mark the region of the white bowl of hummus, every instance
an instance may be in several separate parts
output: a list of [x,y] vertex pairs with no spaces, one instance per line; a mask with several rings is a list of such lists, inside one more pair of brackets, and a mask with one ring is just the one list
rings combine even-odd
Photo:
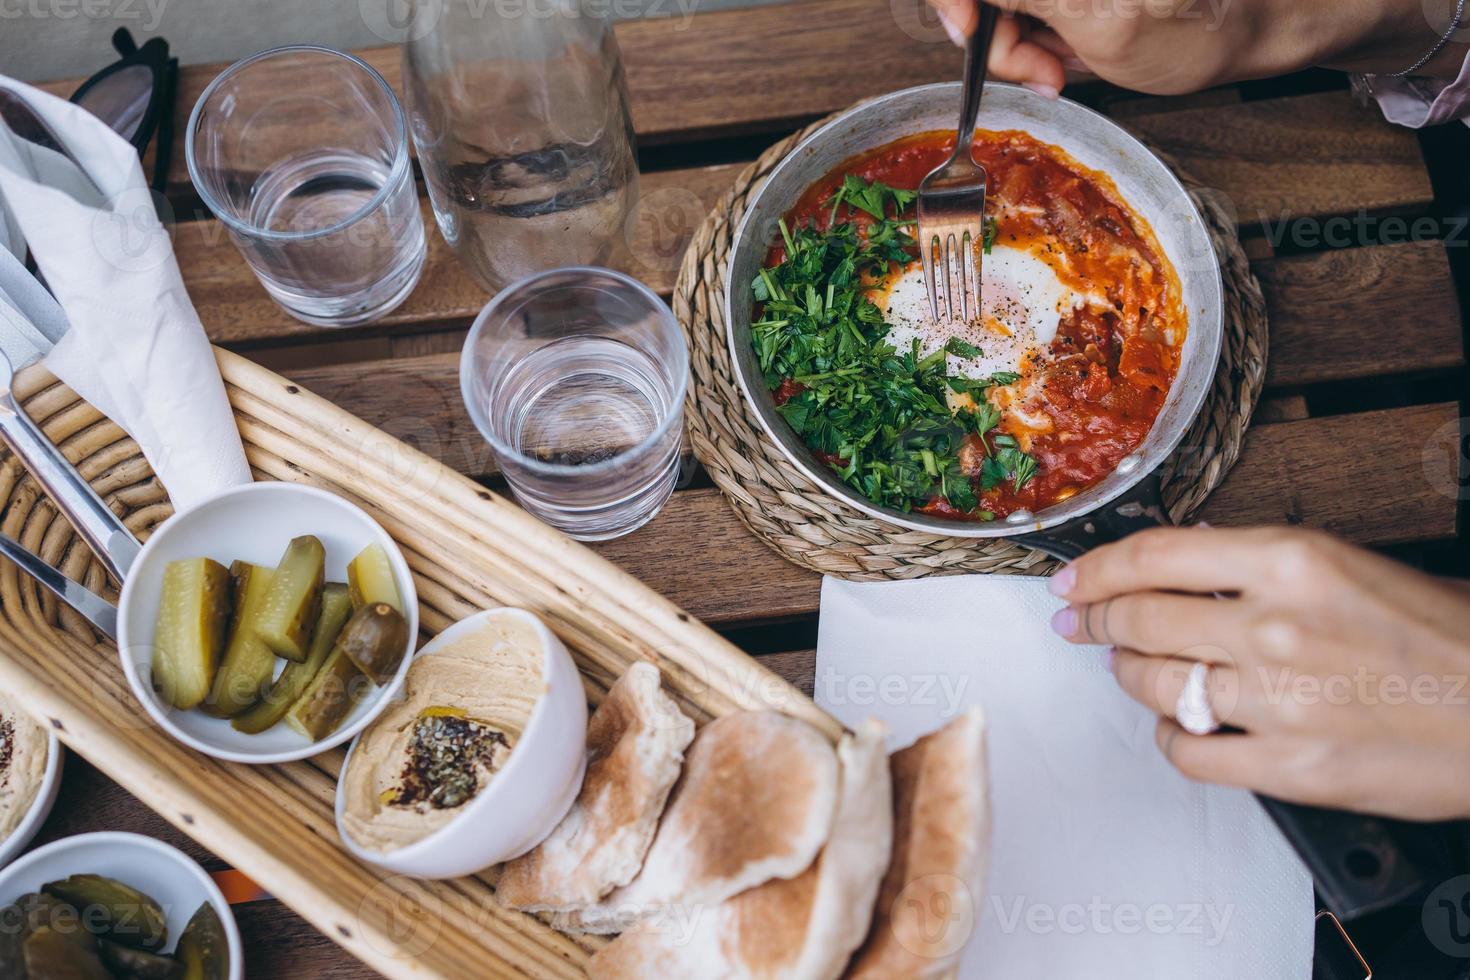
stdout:
[[397,873],[426,878],[449,878],[475,873],[529,851],[554,829],[574,801],[584,776],[587,705],[580,674],[563,644],[535,615],[522,609],[501,608],[477,613],[443,631],[418,653],[408,673],[403,695],[357,738],[348,752],[337,787],[336,822],[344,845],[357,857]]
[[219,918],[228,954],[228,968],[223,980],[243,980],[243,946],[232,910],[216,884],[200,865],[175,847],[139,834],[119,832],[96,832],[58,839],[27,854],[0,873],[0,908],[11,905],[23,896],[40,890],[42,885],[79,874],[102,875],[140,891],[158,903],[163,913],[167,938],[159,953],[171,953],[195,912],[207,902]]
[[0,693],[0,866],[4,866],[21,853],[34,837],[52,809],[60,786],[62,749],[58,739],[19,707],[8,695]]
[[[145,543],[125,580],[118,606],[118,650],[131,691],[154,721],[177,740],[207,755],[237,763],[272,764],[304,759],[344,743],[366,727],[400,691],[418,635],[418,600],[412,574],[393,538],[361,508],[337,495],[306,485],[271,480],[231,487],[166,520]],[[178,710],[165,701],[152,682],[155,630],[162,598],[165,570],[172,560],[205,557],[228,566],[234,559],[273,567],[290,541],[305,534],[319,538],[325,553],[325,580],[344,583],[350,561],[370,545],[379,545],[386,557],[402,604],[408,642],[402,661],[391,678],[369,690],[330,734],[314,741],[283,723],[254,735],[233,728],[231,718],[212,717],[199,710]],[[276,676],[286,667],[282,660],[276,664]]]

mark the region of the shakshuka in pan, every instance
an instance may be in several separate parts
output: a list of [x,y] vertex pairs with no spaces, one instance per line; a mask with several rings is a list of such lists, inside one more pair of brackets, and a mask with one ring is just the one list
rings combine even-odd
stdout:
[[904,138],[847,161],[808,188],[781,222],[781,236],[754,282],[753,345],[779,411],[816,455],[866,498],[886,507],[985,522],[1022,510],[1039,511],[1098,483],[1143,442],[1176,376],[1188,324],[1178,278],[1148,224],[1130,209],[1107,174],[1085,168],[1062,150],[1018,131],[977,133],[973,156],[989,173],[979,314],[960,324],[933,321],[914,236],[914,189],[953,152],[954,133],[935,132]]

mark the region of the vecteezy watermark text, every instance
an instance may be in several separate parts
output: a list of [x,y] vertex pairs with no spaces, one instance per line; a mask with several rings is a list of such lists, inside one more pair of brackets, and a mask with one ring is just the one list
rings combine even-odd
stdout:
[[1156,903],[1111,902],[1094,895],[1087,902],[1053,903],[1029,902],[1023,895],[1010,898],[993,895],[990,902],[1000,930],[1007,935],[1023,932],[1039,935],[1136,935],[1141,934],[1199,936],[1206,947],[1213,948],[1224,940],[1234,912],[1234,905],[1217,906],[1211,903]]
[[832,707],[919,706],[936,708],[936,718],[945,719],[955,716],[964,706],[963,698],[969,682],[969,676],[934,673],[868,672],[850,673],[829,667],[821,671],[815,682],[816,697],[819,703]]
[[0,0],[0,20],[73,20],[79,18],[96,20],[139,21],[142,29],[151,33],[158,28],[169,0]]

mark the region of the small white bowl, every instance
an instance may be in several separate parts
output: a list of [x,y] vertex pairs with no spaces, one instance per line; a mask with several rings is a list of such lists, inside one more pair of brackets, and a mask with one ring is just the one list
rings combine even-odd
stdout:
[[47,758],[38,792],[26,814],[10,835],[0,842],[0,868],[6,866],[29,845],[51,812],[59,792],[64,750],[54,733],[47,731]]
[[[333,494],[308,486],[282,482],[259,482],[226,489],[163,523],[147,541],[129,571],[118,606],[118,645],[124,672],[135,696],[157,723],[182,743],[213,757],[236,762],[259,764],[280,763],[310,757],[347,741],[368,725],[401,690],[418,634],[418,604],[414,583],[406,562],[392,538],[360,508]],[[228,719],[213,718],[198,710],[180,711],[165,703],[151,687],[151,666],[154,633],[165,565],[175,559],[208,557],[227,565],[237,559],[274,567],[291,539],[304,534],[315,534],[325,546],[327,581],[345,582],[348,563],[368,544],[379,543],[387,554],[404,607],[409,646],[395,677],[366,696],[334,733],[313,743],[283,723],[255,736],[235,730]]]
[[208,874],[194,861],[174,847],[142,835],[117,832],[97,832],[60,839],[27,854],[0,873],[0,907],[6,906],[24,895],[38,891],[43,884],[75,874],[97,874],[115,879],[152,897],[165,911],[169,939],[163,951],[171,953],[194,912],[207,900],[214,908],[225,931],[229,956],[228,980],[240,980],[243,975],[243,952],[237,925],[229,904]]
[[414,662],[433,656],[440,649],[496,617],[513,617],[531,625],[541,639],[544,688],[503,768],[465,804],[455,819],[418,841],[386,853],[363,848],[345,832],[346,776],[359,743],[354,742],[344,761],[336,795],[336,826],[345,847],[356,857],[396,873],[423,878],[451,878],[476,873],[527,852],[542,841],[566,815],[581,788],[586,762],[587,704],[580,674],[564,645],[534,614],[520,609],[502,608],[477,612],[440,633],[419,652]]

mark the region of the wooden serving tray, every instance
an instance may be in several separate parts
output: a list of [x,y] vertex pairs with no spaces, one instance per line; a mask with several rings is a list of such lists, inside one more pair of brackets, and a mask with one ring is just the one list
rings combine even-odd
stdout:
[[[7,562],[0,566],[0,683],[53,728],[62,741],[206,848],[239,868],[362,961],[390,977],[578,977],[602,939],[562,936],[534,917],[500,908],[488,875],[434,883],[390,875],[354,860],[339,845],[332,808],[342,749],[286,766],[248,766],[217,761],[189,750],[155,727],[130,693],[114,648]],[[642,658],[661,667],[665,685],[697,723],[739,709],[774,709],[803,718],[835,738],[841,727],[794,688],[631,576],[525,514],[510,502],[281,377],[235,354],[218,351],[219,364],[256,478],[308,483],[338,493],[362,506],[398,541],[416,578],[424,633],[432,634],[473,611],[496,605],[517,605],[537,612],[572,650],[593,703],[628,665]],[[30,413],[142,538],[171,512],[166,495],[130,437],[42,369],[32,367],[17,380],[17,393]],[[111,588],[89,551],[14,460],[8,456],[0,470],[0,528],[96,591]]]

